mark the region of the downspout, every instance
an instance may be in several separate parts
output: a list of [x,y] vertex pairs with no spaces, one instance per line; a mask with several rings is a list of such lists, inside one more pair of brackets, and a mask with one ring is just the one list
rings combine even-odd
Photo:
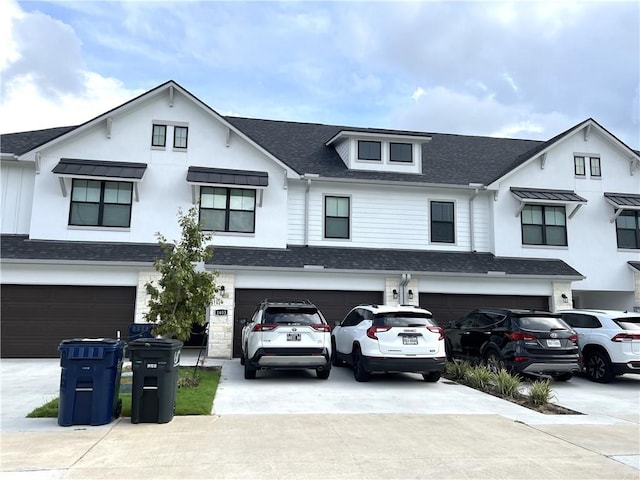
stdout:
[[481,188],[483,189],[487,188],[483,185],[479,184],[470,184],[470,186],[475,186],[474,191],[469,200],[469,226],[470,230],[469,234],[470,238],[470,249],[472,252],[476,252],[475,244],[475,240],[474,209],[474,200],[478,195]]
[[406,303],[406,287],[411,279],[411,274],[405,273],[406,274],[402,274],[401,279],[399,286],[400,292],[400,297],[399,302],[401,305]]
[[304,223],[304,245],[308,247],[309,225],[309,209],[310,195],[311,179],[307,178],[307,182],[305,192],[305,200]]

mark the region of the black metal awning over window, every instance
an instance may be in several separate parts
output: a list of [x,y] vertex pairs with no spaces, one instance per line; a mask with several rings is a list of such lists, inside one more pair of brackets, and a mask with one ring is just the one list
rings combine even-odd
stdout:
[[268,186],[268,172],[210,168],[193,166],[189,166],[187,177],[187,182],[197,184],[209,184],[241,186],[252,188],[264,188]]
[[619,208],[633,210],[640,210],[640,194],[617,193],[605,192],[604,195],[605,199],[617,209]]
[[576,205],[567,218],[572,218],[577,212],[581,206],[587,203],[587,200],[574,192],[569,190],[541,189],[511,187],[510,191],[520,202],[520,207],[516,213],[517,217],[520,213],[526,204],[560,204],[564,205],[571,204]]
[[127,179],[131,181],[140,181],[143,177],[147,167],[145,163],[122,162],[116,161],[105,161],[78,159],[62,158],[52,171],[52,173],[65,177],[82,177]]

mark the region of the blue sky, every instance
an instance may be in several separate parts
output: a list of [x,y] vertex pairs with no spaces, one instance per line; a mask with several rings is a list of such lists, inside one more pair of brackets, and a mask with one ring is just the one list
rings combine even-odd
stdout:
[[81,123],[171,78],[222,114],[330,124],[536,139],[547,139],[591,116],[634,149],[640,147],[640,1],[418,2],[213,2],[121,2],[81,1],[19,2],[7,0],[0,3],[0,131],[4,133]]

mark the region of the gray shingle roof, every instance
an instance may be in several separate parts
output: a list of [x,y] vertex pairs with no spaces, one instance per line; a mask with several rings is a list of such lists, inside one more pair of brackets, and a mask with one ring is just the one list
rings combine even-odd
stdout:
[[0,152],[18,155],[21,155],[70,131],[77,127],[74,126],[60,127],[33,131],[5,134],[0,135]]
[[236,185],[264,187],[268,186],[268,173],[259,171],[236,170],[190,166],[188,170],[187,179],[188,182],[201,183]]
[[[490,272],[503,272],[507,275],[556,276],[582,278],[581,274],[563,261],[555,259],[537,259],[497,257],[489,253],[419,251],[399,250],[323,247],[290,246],[285,249],[275,249],[216,247],[214,256],[208,263],[216,267],[267,268],[306,269],[319,269],[353,271],[465,274],[486,274]],[[29,240],[26,235],[2,235],[0,255],[3,260],[81,261],[134,262],[151,263],[163,254],[158,244],[146,244],[37,240]]]
[[627,263],[639,272],[640,272],[640,261],[630,261]]
[[80,176],[103,177],[137,179],[142,179],[147,168],[147,164],[143,163],[104,161],[78,159],[62,158],[51,172],[65,176]]

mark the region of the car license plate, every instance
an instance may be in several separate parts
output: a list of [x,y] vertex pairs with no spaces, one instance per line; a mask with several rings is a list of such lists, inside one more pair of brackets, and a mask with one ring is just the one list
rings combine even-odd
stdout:
[[287,333],[287,341],[300,341],[301,339],[301,334],[299,333]]
[[547,342],[547,346],[550,347],[560,347],[561,345],[560,340],[558,339],[548,339]]
[[416,336],[406,336],[406,335],[402,337],[403,339],[403,345],[418,345],[418,337]]

